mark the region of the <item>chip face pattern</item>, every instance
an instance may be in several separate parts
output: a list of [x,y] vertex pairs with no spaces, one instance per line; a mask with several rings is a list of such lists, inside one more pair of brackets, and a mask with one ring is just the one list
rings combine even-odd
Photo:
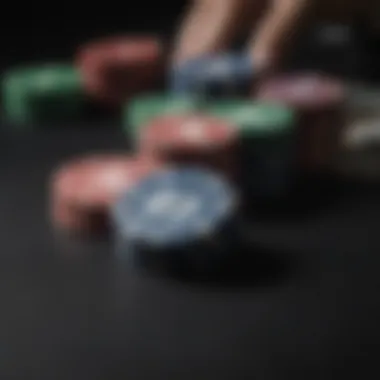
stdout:
[[146,178],[131,192],[124,195],[113,207],[113,218],[116,229],[124,247],[124,255],[132,246],[139,255],[144,250],[165,260],[187,259],[191,261],[193,257],[198,257],[204,255],[205,260],[212,260],[216,253],[212,251],[217,247],[221,251],[232,244],[226,244],[226,240],[234,238],[233,221],[236,216],[238,205],[238,200],[236,192],[226,180],[212,172],[203,168],[189,167],[181,167],[163,171]]

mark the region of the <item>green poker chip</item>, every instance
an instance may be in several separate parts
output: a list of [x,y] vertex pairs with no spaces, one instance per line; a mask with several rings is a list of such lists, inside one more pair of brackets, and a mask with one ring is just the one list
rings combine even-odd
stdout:
[[272,137],[292,133],[295,126],[295,115],[292,109],[285,106],[276,104],[260,102],[247,101],[237,100],[231,101],[226,100],[213,103],[208,106],[207,111],[211,114],[222,118],[229,121],[237,127],[242,138],[247,138],[251,137],[255,138]]
[[123,113],[123,125],[125,133],[130,136],[133,140],[137,138],[140,129],[156,117],[166,115],[178,115],[198,111],[203,108],[201,99],[191,96],[173,96],[162,94],[155,94],[138,97],[129,102],[124,108]]
[[7,120],[19,124],[24,124],[40,122],[51,122],[70,119],[77,116],[82,110],[85,98],[79,73],[72,65],[66,64],[47,64],[42,66],[24,67],[13,69],[5,73],[2,79],[3,107],[3,112]]

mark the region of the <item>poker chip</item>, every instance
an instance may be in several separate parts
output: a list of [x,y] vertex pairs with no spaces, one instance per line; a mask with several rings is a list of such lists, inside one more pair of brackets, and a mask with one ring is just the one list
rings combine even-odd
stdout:
[[237,126],[239,134],[243,137],[245,136],[270,137],[277,134],[287,134],[292,132],[294,127],[295,119],[293,111],[284,105],[266,102],[255,102],[248,100],[221,100],[223,101],[212,102],[207,108],[207,112],[218,117],[225,119]]
[[371,140],[375,141],[378,139],[380,114],[380,91],[376,88],[364,86],[354,86],[349,87],[349,93],[346,110],[347,116],[347,122],[346,131],[343,137],[343,142],[345,147],[354,149],[358,145],[370,143]]
[[238,199],[234,189],[221,177],[210,171],[201,168],[191,167],[183,167],[169,169],[152,175],[144,179],[130,192],[123,195],[113,207],[112,215],[118,241],[118,254],[123,257],[127,257],[132,254],[136,259],[148,257],[158,260],[163,264],[181,263],[190,268],[199,269],[209,269],[233,252],[239,238],[239,224],[237,220]]
[[296,110],[298,119],[298,163],[300,168],[310,172],[328,172],[339,151],[340,141],[345,122],[345,108],[347,97],[347,92],[344,85],[338,81],[322,75],[310,73],[305,73],[298,75],[290,75],[272,79],[262,84],[258,91],[258,96],[261,100],[280,102]]
[[343,147],[337,160],[335,168],[338,173],[346,178],[365,181],[380,181],[380,117],[376,118],[370,118],[352,123],[345,136]]
[[140,140],[140,150],[145,154],[154,156],[169,163],[180,164],[190,164],[204,166],[220,171],[226,175],[233,176],[236,169],[236,152],[238,140],[237,132],[236,128],[227,121],[211,116],[202,114],[190,114],[186,115],[172,115],[159,117],[154,119],[141,131]]
[[159,169],[160,165],[156,162],[142,158],[133,158],[122,155],[106,155],[102,154],[79,158],[66,163],[55,171],[52,177],[50,187],[50,213],[53,225],[60,230],[76,234],[86,235],[106,232],[109,225],[109,210],[120,194],[131,189],[145,176]]
[[259,197],[277,197],[287,194],[292,186],[292,182],[294,162],[294,149],[296,145],[296,119],[293,111],[289,108],[280,104],[261,102],[254,102],[250,100],[224,100],[211,103],[207,109],[209,113],[227,120],[236,126],[240,141],[238,157],[240,161],[241,175],[241,181],[248,198]]
[[349,149],[356,149],[365,146],[370,146],[376,144],[380,141],[380,112],[377,117],[369,116],[365,119],[362,119],[351,124],[347,131],[344,141],[344,146]]
[[76,65],[83,78],[86,91],[93,98],[101,102],[112,105],[119,105],[126,100],[143,91],[148,91],[152,89],[163,74],[164,48],[162,43],[156,36],[142,35],[134,36],[119,36],[111,37],[88,43],[80,47],[79,51],[76,58]]
[[3,98],[3,108],[5,116],[9,121],[18,124],[23,124],[37,122],[55,121],[59,120],[72,118],[79,115],[83,108],[85,98],[79,73],[71,65],[63,64],[46,64],[39,66],[28,66],[12,69],[4,74],[2,82]]
[[187,61],[173,67],[170,74],[170,89],[173,94],[201,94],[206,97],[242,96],[248,93],[254,77],[254,65],[251,60],[251,56],[245,51],[241,52],[214,54],[201,56]]
[[380,92],[374,88],[362,86],[354,86],[350,88],[350,94],[346,111],[348,116],[347,121],[347,126],[342,137],[342,146],[335,167],[336,172],[345,177],[351,179],[365,181],[380,181]]
[[154,94],[137,97],[133,99],[124,106],[124,129],[127,135],[131,137],[131,139],[135,141],[138,136],[140,130],[153,119],[159,116],[170,115],[180,115],[195,112],[201,109],[201,100],[194,96],[183,96],[179,95],[175,96],[171,96],[167,94]]
[[266,98],[271,101],[276,100],[296,108],[315,110],[320,110],[325,108],[329,108],[334,105],[340,104],[346,96],[343,85],[337,81],[319,74],[313,73],[305,73],[301,75],[291,75],[270,80],[263,84],[259,92],[261,98]]

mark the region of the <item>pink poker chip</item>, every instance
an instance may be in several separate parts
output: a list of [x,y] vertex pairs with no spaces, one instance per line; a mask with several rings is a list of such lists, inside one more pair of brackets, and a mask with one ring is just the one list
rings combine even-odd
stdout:
[[267,81],[260,86],[258,93],[258,97],[265,100],[279,102],[298,109],[306,109],[315,110],[333,107],[341,104],[345,101],[346,93],[344,85],[337,80],[319,74],[311,73],[306,73],[295,75],[289,75],[273,78]]

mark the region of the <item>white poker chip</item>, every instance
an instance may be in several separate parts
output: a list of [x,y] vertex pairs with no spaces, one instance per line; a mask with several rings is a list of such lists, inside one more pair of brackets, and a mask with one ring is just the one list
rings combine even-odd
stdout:
[[380,145],[380,117],[379,119],[359,120],[350,125],[345,135],[344,140],[344,145],[349,148],[361,148],[366,146],[375,145]]
[[380,118],[368,118],[364,119],[358,119],[350,125],[344,137],[343,149],[336,164],[336,168],[338,172],[346,177],[354,179],[363,180],[376,181],[380,179]]

